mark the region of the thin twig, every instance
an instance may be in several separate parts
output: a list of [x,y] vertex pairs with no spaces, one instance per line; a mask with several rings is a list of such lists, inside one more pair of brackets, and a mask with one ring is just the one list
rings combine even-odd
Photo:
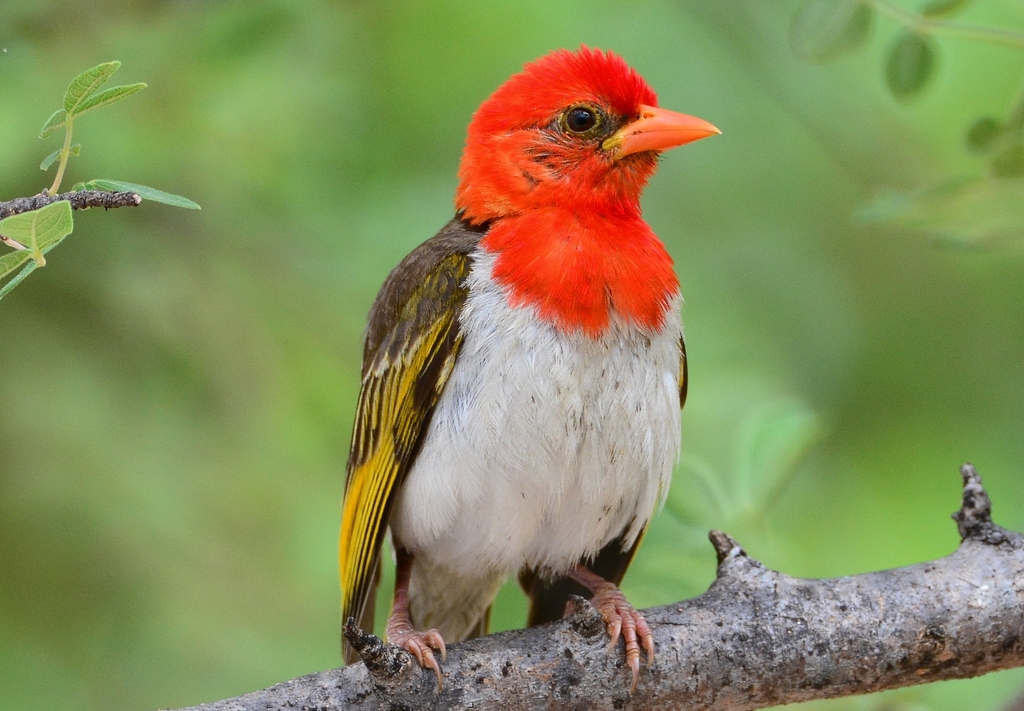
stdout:
[[866,0],[871,6],[912,31],[922,34],[941,34],[953,37],[1015,47],[1024,49],[1024,33],[1013,30],[999,28],[967,25],[951,21],[928,17],[909,11],[889,0]]
[[55,202],[65,200],[70,202],[72,209],[79,210],[96,207],[107,209],[138,206],[143,201],[137,193],[94,190],[86,190],[53,195],[44,193],[28,198],[18,198],[4,202],[0,202],[0,219],[14,215],[39,209]]

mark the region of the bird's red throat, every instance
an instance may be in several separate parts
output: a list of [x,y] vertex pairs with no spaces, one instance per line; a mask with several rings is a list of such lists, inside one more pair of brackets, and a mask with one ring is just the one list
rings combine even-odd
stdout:
[[492,275],[497,282],[506,288],[513,306],[533,307],[540,318],[551,323],[565,333],[581,332],[590,337],[599,337],[607,331],[614,315],[641,328],[656,332],[663,328],[670,301],[680,291],[671,258],[664,246],[638,213],[604,214],[550,207],[527,212],[497,220],[480,245],[496,255]]

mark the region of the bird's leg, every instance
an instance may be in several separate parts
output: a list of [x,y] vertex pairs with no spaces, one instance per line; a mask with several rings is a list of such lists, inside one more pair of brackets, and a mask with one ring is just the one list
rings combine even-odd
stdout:
[[446,648],[443,638],[435,628],[424,632],[417,631],[413,626],[409,613],[409,587],[414,556],[406,550],[400,549],[396,551],[396,574],[395,589],[391,613],[386,626],[386,634],[388,641],[403,648],[415,656],[421,666],[433,670],[437,678],[439,689],[442,685],[442,675],[438,664],[434,656],[433,650],[439,650],[443,662],[446,656]]
[[648,664],[654,661],[654,642],[652,633],[643,616],[631,606],[618,587],[582,565],[576,565],[568,572],[568,576],[594,593],[591,602],[601,613],[605,621],[610,638],[609,651],[615,646],[621,633],[625,644],[626,660],[632,672],[631,693],[635,690],[639,676],[640,643],[647,652]]

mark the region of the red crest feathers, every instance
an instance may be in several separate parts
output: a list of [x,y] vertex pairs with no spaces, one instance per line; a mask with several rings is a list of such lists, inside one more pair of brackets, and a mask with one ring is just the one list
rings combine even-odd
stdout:
[[636,115],[641,104],[657,106],[657,97],[646,81],[617,54],[582,46],[578,51],[557,50],[525,65],[522,72],[511,77],[484,102],[476,113],[469,128],[470,133],[491,133],[548,124],[558,111],[575,102],[587,101],[608,107],[615,114]]

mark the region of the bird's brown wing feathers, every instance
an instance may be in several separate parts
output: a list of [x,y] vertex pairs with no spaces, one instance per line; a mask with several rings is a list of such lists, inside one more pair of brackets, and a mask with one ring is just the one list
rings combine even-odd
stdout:
[[[373,601],[379,576],[381,548],[395,494],[414,459],[436,403],[450,375],[463,338],[458,318],[468,292],[464,282],[470,268],[469,253],[477,246],[484,232],[456,218],[402,261],[388,276],[371,309],[363,357],[362,380],[350,452],[342,511],[339,552],[342,598],[342,619],[355,618],[359,624],[372,627]],[[343,642],[346,661],[352,661],[352,650]]]
[[684,337],[680,335],[680,349],[681,355],[679,381],[680,401],[680,408],[684,408],[686,400],[688,385],[688,367]]
[[[573,594],[588,598],[591,594],[586,588],[568,577],[562,576],[552,579],[545,578],[532,569],[524,569],[519,575],[520,585],[531,600],[527,624],[533,626],[560,619],[564,614],[569,595]],[[631,522],[617,538],[604,546],[592,561],[583,560],[578,561],[609,582],[619,585],[643,538],[647,526],[629,548],[624,550],[625,537],[631,527]],[[679,379],[680,408],[686,403],[688,375],[685,341],[680,337],[681,356]]]

